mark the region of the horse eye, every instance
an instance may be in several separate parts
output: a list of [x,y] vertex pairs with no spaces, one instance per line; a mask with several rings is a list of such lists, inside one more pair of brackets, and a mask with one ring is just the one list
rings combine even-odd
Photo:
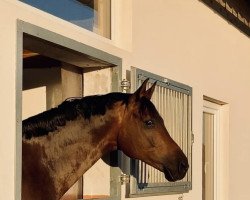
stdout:
[[153,127],[154,126],[154,122],[151,120],[147,120],[149,121],[145,121],[145,125],[148,127]]

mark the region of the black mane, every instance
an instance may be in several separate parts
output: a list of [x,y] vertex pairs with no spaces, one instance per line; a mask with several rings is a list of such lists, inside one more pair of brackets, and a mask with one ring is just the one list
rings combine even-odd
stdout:
[[23,138],[30,139],[33,137],[37,137],[45,135],[56,130],[58,126],[64,126],[67,121],[75,120],[78,116],[82,116],[86,119],[90,119],[91,116],[98,115],[104,115],[107,109],[111,108],[114,103],[118,101],[122,101],[127,104],[128,100],[129,94],[119,93],[109,93],[109,94],[97,96],[89,96],[78,99],[78,98],[65,101],[57,107],[44,112],[29,118],[23,121],[22,126],[22,132]]

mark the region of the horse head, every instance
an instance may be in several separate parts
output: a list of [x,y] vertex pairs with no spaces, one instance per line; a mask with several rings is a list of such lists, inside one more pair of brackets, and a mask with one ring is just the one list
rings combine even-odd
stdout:
[[129,98],[125,109],[121,127],[118,137],[118,148],[124,152],[128,156],[132,158],[141,160],[161,171],[164,172],[166,179],[170,181],[175,181],[184,178],[189,167],[187,158],[183,152],[169,134],[165,126],[162,118],[153,104],[150,100],[155,89],[156,81],[150,89],[146,90],[147,79],[136,92],[132,94]]

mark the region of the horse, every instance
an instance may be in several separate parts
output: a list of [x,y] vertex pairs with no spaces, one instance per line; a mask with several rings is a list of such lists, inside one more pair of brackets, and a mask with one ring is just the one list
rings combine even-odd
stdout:
[[183,152],[170,136],[161,117],[153,104],[150,100],[155,89],[156,81],[150,89],[146,89],[147,78],[135,93],[111,93],[103,95],[88,96],[81,98],[73,98],[65,101],[57,107],[44,112],[23,121],[22,128],[22,200],[59,200],[70,187],[99,159],[109,152],[116,150],[120,150],[131,158],[141,160],[164,173],[167,180],[172,181],[176,181],[184,178],[189,167],[188,160]]

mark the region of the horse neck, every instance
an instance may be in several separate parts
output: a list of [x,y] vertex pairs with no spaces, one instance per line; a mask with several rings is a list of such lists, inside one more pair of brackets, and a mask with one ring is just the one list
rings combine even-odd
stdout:
[[[46,136],[39,137],[28,140],[23,140],[23,177],[30,177],[30,174],[35,174],[34,180],[27,180],[24,178],[23,184],[26,181],[31,183],[27,183],[30,187],[39,188],[39,195],[55,195],[53,196],[40,197],[43,199],[59,199],[79,178],[85,172],[100,158],[105,154],[117,148],[117,132],[121,119],[120,112],[116,112],[118,111],[114,109],[107,111],[105,115],[98,115],[86,120],[79,116],[76,120],[67,122],[65,126],[60,128]],[[42,191],[42,188],[50,188],[50,191]],[[43,187],[45,183],[47,187]],[[47,177],[44,177],[45,173]]]

